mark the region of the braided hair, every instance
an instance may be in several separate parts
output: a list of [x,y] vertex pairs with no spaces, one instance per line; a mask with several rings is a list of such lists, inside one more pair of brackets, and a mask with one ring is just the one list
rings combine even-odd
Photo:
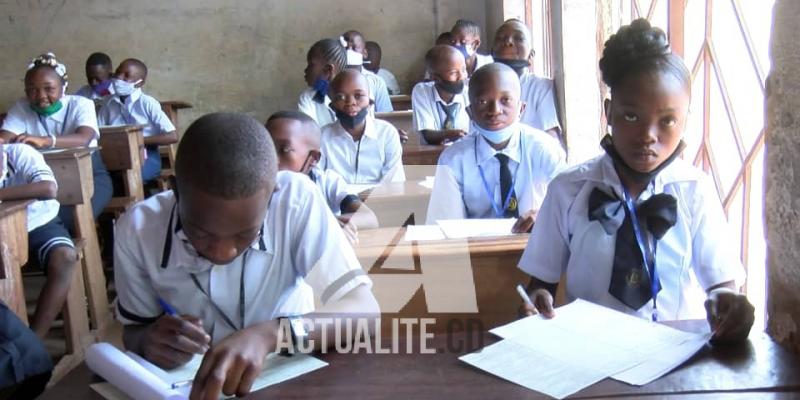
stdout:
[[323,59],[325,63],[334,65],[339,72],[347,68],[347,62],[346,47],[337,39],[326,38],[318,41],[312,45],[308,53],[309,58],[313,55],[318,55]]
[[681,58],[671,51],[666,34],[660,28],[652,27],[646,19],[636,19],[631,24],[622,27],[606,41],[602,57],[599,63],[603,81],[608,85],[612,92],[628,77],[645,72],[661,72],[670,74],[680,81],[685,88],[691,89],[691,75]]
[[41,68],[51,68],[60,77],[65,88],[69,79],[65,65],[59,62],[53,52],[47,52],[36,57],[28,64],[26,76],[32,72]]

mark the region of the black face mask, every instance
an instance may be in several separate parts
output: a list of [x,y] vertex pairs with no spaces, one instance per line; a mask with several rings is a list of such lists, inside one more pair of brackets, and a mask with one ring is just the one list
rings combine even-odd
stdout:
[[436,82],[436,85],[447,92],[454,95],[460,94],[464,91],[465,82],[463,80],[455,82],[447,81],[442,81]]
[[501,63],[506,65],[513,69],[520,77],[530,65],[528,60],[496,58],[495,58],[494,59],[495,62]]
[[345,129],[352,129],[364,122],[367,116],[370,107],[365,107],[358,112],[355,116],[351,116],[344,112],[339,110],[333,109],[336,115],[337,119]]
[[660,172],[674,161],[682,152],[687,145],[681,140],[675,151],[661,164],[652,171],[648,173],[643,173],[635,170],[626,164],[613,145],[613,140],[611,135],[605,135],[601,141],[601,146],[612,159],[616,167],[621,169],[637,183],[645,183],[649,184],[657,175]]

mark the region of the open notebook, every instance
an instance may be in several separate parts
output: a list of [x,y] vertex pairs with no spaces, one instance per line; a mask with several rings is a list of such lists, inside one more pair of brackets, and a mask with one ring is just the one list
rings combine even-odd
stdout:
[[[202,355],[196,355],[190,362],[183,366],[167,372],[131,352],[124,353],[108,343],[96,343],[87,350],[86,362],[91,370],[108,381],[91,385],[94,390],[109,400],[127,399],[142,400],[172,400],[187,399],[191,389],[191,384],[173,389],[172,384],[193,379],[202,361]],[[264,370],[253,383],[251,390],[255,391],[296,377],[329,365],[313,356],[297,354],[291,357],[282,356],[274,353],[267,357]]]

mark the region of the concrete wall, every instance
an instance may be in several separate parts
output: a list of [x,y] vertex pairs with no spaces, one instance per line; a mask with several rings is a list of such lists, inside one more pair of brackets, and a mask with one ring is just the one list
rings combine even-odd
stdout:
[[196,106],[185,114],[187,122],[204,113],[223,110],[248,112],[260,119],[281,108],[294,108],[298,93],[306,86],[302,77],[307,49],[318,39],[337,36],[348,29],[358,29],[370,40],[378,41],[383,47],[383,65],[395,73],[407,92],[414,81],[422,76],[424,54],[440,31],[449,30],[457,18],[469,18],[485,27],[486,0],[342,0],[325,2],[317,0],[178,0],[172,1],[140,0],[136,1],[62,0],[13,1],[0,0],[3,22],[0,26],[0,54],[4,55],[0,68],[0,110],[6,110],[15,99],[23,95],[23,79],[26,66],[30,59],[42,52],[52,50],[66,63],[71,77],[70,90],[74,90],[86,83],[83,68],[86,57],[93,51],[105,51],[116,63],[127,57],[139,57],[148,65],[150,72],[145,90],[160,100],[187,100]]
[[800,296],[796,293],[800,287],[800,232],[797,228],[800,224],[800,161],[800,88],[800,44],[797,40],[800,35],[800,2],[793,0],[778,0],[774,7],[774,22],[771,40],[771,54],[772,70],[768,79],[767,108],[767,134],[766,215],[768,250],[768,294],[767,298],[768,330],[778,340],[800,354]]

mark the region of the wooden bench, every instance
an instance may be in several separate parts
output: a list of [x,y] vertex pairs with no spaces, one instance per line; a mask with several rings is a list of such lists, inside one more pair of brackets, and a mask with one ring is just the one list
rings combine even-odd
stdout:
[[144,199],[144,191],[141,173],[143,144],[143,131],[144,125],[127,125],[123,126],[112,126],[100,128],[100,137],[99,142],[102,159],[109,173],[121,180],[123,184],[123,193],[115,193],[111,201],[106,207],[104,212],[117,216],[126,210],[135,203]]
[[390,98],[391,103],[394,110],[397,111],[412,110],[411,97],[408,95],[391,95]]
[[412,111],[409,110],[405,111],[395,111],[391,112],[375,113],[375,118],[383,120],[393,125],[396,129],[405,131],[408,134],[409,138],[407,143],[420,143],[420,137],[418,132],[414,129],[412,119]]

